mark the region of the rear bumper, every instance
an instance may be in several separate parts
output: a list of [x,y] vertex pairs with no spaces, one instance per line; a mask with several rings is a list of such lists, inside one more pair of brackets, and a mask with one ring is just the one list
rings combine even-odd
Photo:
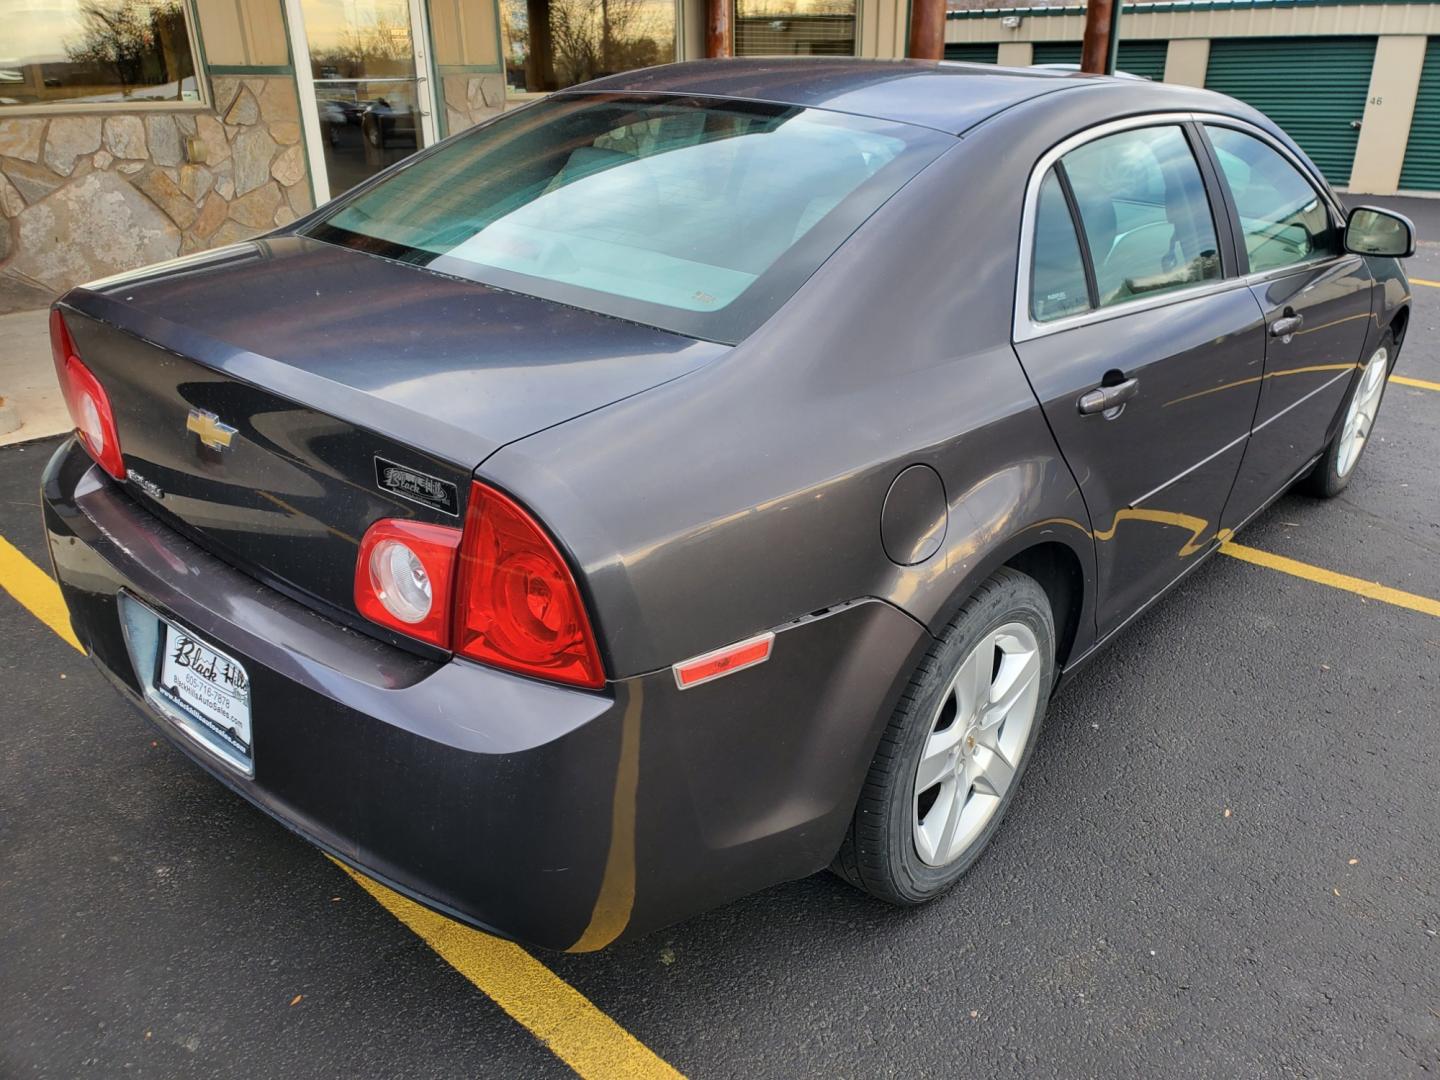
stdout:
[[[102,474],[72,441],[55,453],[43,480],[44,511],[53,562],[77,635],[105,676],[200,766],[313,843],[436,909],[503,935],[553,949],[588,949],[656,928],[745,893],[821,869],[836,851],[881,729],[917,653],[928,643],[923,628],[892,606],[869,600],[780,627],[772,661],[691,691],[678,691],[668,670],[619,681],[596,693],[557,687],[459,660],[438,664],[345,629],[225,564],[160,523]],[[121,624],[119,598],[124,592],[242,661],[250,675],[253,707],[253,776],[243,775],[197,744],[148,702]]]

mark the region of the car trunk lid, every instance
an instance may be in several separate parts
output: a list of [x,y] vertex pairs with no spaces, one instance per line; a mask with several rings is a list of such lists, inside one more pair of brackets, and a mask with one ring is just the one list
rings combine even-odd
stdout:
[[399,516],[459,525],[473,469],[500,446],[684,374],[724,351],[723,347],[303,239],[284,237],[225,249],[76,289],[62,301],[76,348],[111,396],[132,494],[191,538],[264,581],[355,623],[352,589],[357,548],[365,529],[378,518]]

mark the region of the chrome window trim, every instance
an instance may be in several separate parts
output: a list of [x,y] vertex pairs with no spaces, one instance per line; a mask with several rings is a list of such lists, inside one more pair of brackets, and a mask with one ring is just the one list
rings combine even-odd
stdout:
[[[1040,187],[1046,174],[1060,158],[1079,147],[1120,132],[1155,126],[1175,126],[1191,123],[1230,127],[1259,139],[1289,161],[1331,209],[1332,217],[1344,222],[1344,213],[1328,187],[1317,185],[1311,170],[1293,153],[1260,127],[1226,114],[1189,111],[1145,114],[1102,123],[1068,136],[1040,157],[1029,174],[1023,203],[1012,328],[1013,342],[1019,343],[1095,323],[1215,295],[1352,257],[1347,253],[1325,255],[1287,266],[1242,276],[1229,276],[1048,321],[1036,321],[1031,314],[1031,279],[1035,222]],[[1230,224],[1216,221],[1217,232]]]

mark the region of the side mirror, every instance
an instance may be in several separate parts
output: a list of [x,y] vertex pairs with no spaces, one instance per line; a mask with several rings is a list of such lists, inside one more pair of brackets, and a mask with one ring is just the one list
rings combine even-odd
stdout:
[[1344,237],[1344,248],[1353,254],[1405,258],[1414,255],[1416,246],[1414,225],[1408,218],[1392,211],[1375,207],[1361,206],[1351,211],[1348,217]]

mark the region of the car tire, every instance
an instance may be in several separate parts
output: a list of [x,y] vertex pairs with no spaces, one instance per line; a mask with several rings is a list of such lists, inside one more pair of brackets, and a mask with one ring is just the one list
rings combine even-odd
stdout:
[[1343,405],[1341,425],[1315,465],[1296,485],[1299,490],[1320,498],[1333,498],[1347,487],[1366,445],[1379,411],[1390,372],[1393,368],[1397,351],[1392,335],[1387,331],[1353,383]]
[[980,856],[1008,809],[1035,744],[1055,678],[1055,629],[1048,596],[1035,580],[1009,567],[1000,569],[974,593],[921,660],[881,738],[846,835],[832,869],[851,884],[891,904],[910,905],[926,902],[950,887]]

